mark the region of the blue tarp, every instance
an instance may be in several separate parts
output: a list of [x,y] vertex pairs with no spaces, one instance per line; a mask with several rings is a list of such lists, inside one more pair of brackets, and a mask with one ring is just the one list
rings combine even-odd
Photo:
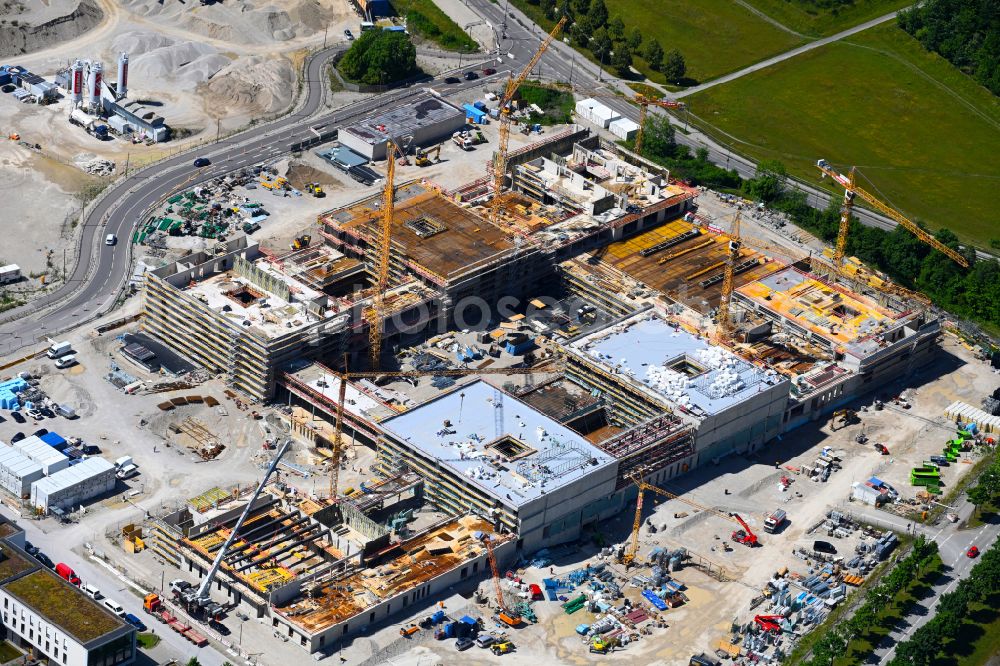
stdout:
[[40,437],[41,440],[53,447],[57,449],[63,448],[67,443],[65,439],[55,432],[49,432]]
[[668,608],[666,603],[650,590],[644,590],[642,593],[643,597],[649,601],[655,608],[662,611]]

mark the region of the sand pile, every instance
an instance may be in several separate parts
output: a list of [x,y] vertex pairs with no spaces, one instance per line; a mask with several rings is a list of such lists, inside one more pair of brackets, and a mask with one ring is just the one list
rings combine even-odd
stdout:
[[286,58],[253,56],[237,59],[220,71],[197,91],[205,97],[205,106],[210,114],[227,109],[235,109],[252,116],[273,113],[287,107],[291,100],[296,82],[296,74],[290,62]]
[[130,80],[135,82],[143,89],[157,89],[156,81],[169,80],[189,84],[190,88],[208,80],[229,65],[231,61],[211,45],[190,41],[177,41],[166,36],[144,31],[135,31],[122,34],[114,40],[114,52],[126,51],[132,54],[130,65]]
[[93,0],[50,0],[44,3],[35,1],[3,4],[4,12],[0,14],[6,21],[0,25],[0,57],[34,52],[75,38],[97,26],[104,19],[104,14]]
[[351,14],[347,4],[341,0],[289,0],[278,5],[268,0],[230,0],[202,6],[157,0],[121,0],[124,7],[135,15],[176,26],[212,39],[243,44],[264,44],[282,42],[323,32],[325,25],[345,18]]

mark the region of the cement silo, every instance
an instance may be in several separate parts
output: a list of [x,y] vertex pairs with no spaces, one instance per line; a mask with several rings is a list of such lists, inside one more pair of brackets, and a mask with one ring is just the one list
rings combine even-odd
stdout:
[[123,52],[119,56],[118,61],[116,95],[117,99],[124,99],[127,95],[128,65],[129,58],[127,53]]
[[84,91],[84,63],[78,59],[71,65],[70,76],[70,99],[76,107],[83,101]]
[[97,108],[101,107],[101,88],[102,82],[103,66],[101,62],[96,61],[91,63],[88,76],[86,96],[88,102],[92,107]]

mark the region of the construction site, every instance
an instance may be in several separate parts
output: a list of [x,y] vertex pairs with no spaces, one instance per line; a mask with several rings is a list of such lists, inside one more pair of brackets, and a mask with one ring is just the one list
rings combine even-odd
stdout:
[[[573,124],[512,142],[511,100],[562,22],[519,76],[511,77],[479,120],[428,92],[418,97],[429,115],[416,125],[411,108],[383,108],[343,129],[338,142],[315,151],[335,169],[346,148],[366,155],[374,182],[326,197],[312,174],[299,189],[269,164],[171,197],[143,224],[132,242],[175,251],[143,276],[141,307],[107,327],[75,334],[76,369],[35,368],[29,378],[62,403],[78,402],[75,436],[117,449],[115,492],[73,514],[81,534],[102,534],[111,561],[152,582],[142,608],[198,646],[211,641],[257,663],[289,663],[338,653],[356,664],[425,657],[479,664],[516,651],[519,658],[578,663],[619,651],[635,663],[687,663],[694,653],[746,663],[780,660],[908,542],[910,523],[941,519],[938,502],[996,442],[1000,401],[992,369],[946,330],[927,302],[845,256],[850,202],[836,247],[814,253],[756,237],[742,217],[750,202],[714,206],[726,224],[707,214],[706,194],[610,139],[594,103]],[[247,186],[323,208],[310,224],[279,243],[251,237],[268,216]],[[462,133],[484,136],[474,171]],[[123,405],[119,422],[101,417],[110,402]],[[930,246],[938,242],[914,224],[901,225]],[[642,124],[622,130],[641,141]],[[4,483],[24,490],[22,477]]]

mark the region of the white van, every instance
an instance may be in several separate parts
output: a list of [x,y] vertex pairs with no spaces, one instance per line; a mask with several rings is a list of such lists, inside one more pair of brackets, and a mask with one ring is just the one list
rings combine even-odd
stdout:
[[109,246],[111,246],[116,245],[117,241],[116,235],[112,234],[108,234],[106,237],[105,244]]
[[66,356],[61,357],[55,360],[54,364],[56,368],[60,369],[64,369],[72,366],[76,364],[77,362],[75,354],[71,354]]
[[88,596],[93,599],[98,600],[104,597],[98,588],[92,584],[88,583],[84,583],[80,589]]
[[109,610],[119,617],[124,616],[125,610],[119,603],[109,598],[104,598],[103,605]]

